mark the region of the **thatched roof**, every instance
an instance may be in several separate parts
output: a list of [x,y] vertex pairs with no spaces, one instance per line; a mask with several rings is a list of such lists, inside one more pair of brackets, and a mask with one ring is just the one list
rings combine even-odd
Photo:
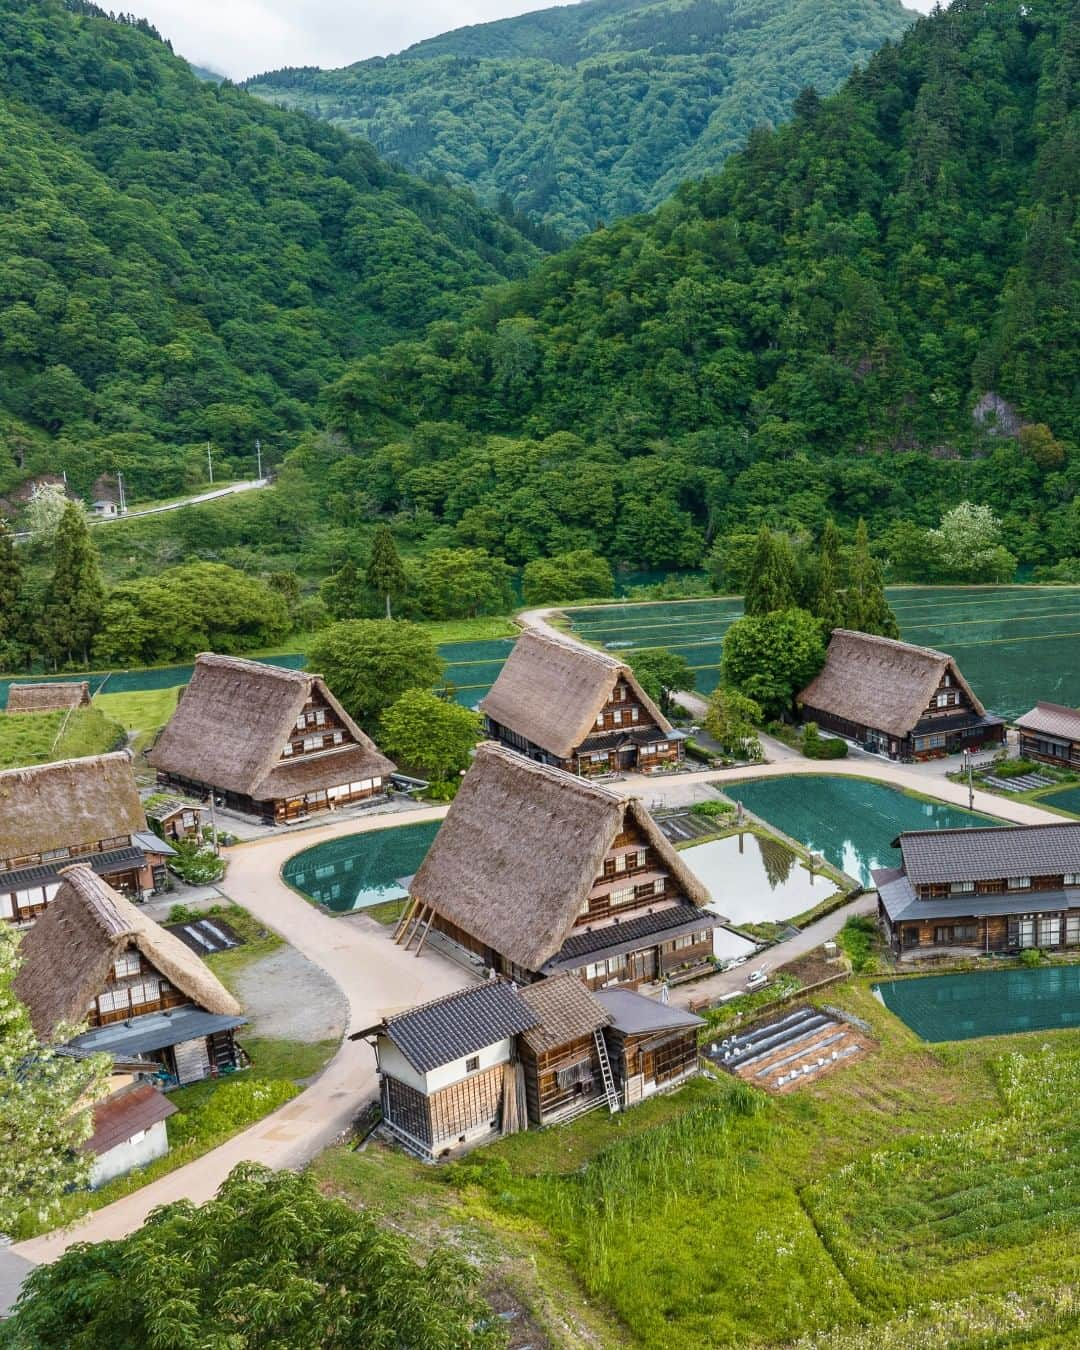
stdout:
[[[235,657],[199,654],[192,677],[173,715],[147,759],[158,770],[264,801],[362,779],[388,776],[395,768],[343,709],[320,675],[277,667]],[[282,762],[282,752],[299,715],[315,692],[323,698],[355,742],[294,762]]]
[[590,1035],[610,1022],[610,1015],[581,980],[572,973],[541,980],[520,989],[520,995],[538,1018],[540,1025],[523,1033],[521,1038],[534,1054],[539,1055]]
[[629,665],[571,639],[564,640],[527,629],[516,643],[489,693],[478,704],[487,716],[555,756],[566,760],[594,729],[597,716],[610,697],[618,676],[624,676],[635,696],[664,735],[671,735],[672,727],[639,684]]
[[0,772],[0,859],[39,853],[56,848],[132,834],[148,829],[127,751],[113,753],[8,770]]
[[1031,711],[1016,719],[1017,727],[1030,732],[1040,733],[1066,740],[1080,742],[1080,710],[1062,705],[1041,701]]
[[444,822],[410,887],[413,897],[527,970],[538,971],[562,946],[616,836],[630,818],[642,830],[659,859],[694,904],[704,905],[710,897],[657,827],[640,802],[553,767],[541,765],[491,742],[482,743]]
[[67,710],[89,705],[91,701],[88,682],[48,682],[40,681],[31,683],[10,683],[8,690],[6,709],[7,713],[47,712]]
[[837,628],[832,635],[824,668],[798,695],[798,702],[809,710],[827,713],[900,738],[909,734],[921,718],[947,670],[952,674],[956,686],[966,693],[975,712],[981,716],[986,711],[948,654],[895,640]]
[[23,961],[14,981],[14,992],[28,1009],[35,1033],[43,1040],[50,1040],[59,1025],[82,1022],[89,1006],[107,984],[111,968],[119,956],[134,947],[175,987],[203,1010],[224,1015],[241,1015],[240,1005],[193,952],[105,883],[87,866],[80,864],[63,869],[62,883],[53,901],[22,939],[20,954]]

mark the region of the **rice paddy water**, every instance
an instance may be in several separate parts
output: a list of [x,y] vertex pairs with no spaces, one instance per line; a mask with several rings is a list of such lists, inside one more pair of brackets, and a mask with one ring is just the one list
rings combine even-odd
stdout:
[[935,1042],[1080,1026],[1080,965],[994,970],[885,981],[874,988],[883,1003],[924,1040]]
[[430,847],[441,822],[433,821],[360,832],[314,846],[295,855],[281,869],[285,882],[317,903],[336,913],[347,913],[406,897],[407,891],[401,883],[416,872]]

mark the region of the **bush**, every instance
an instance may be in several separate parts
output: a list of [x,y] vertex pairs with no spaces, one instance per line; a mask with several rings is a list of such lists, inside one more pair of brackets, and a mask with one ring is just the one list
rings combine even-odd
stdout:
[[846,921],[837,938],[839,944],[849,959],[854,973],[871,973],[876,967],[877,961],[873,951],[878,935],[878,927],[876,921],[869,916],[851,915]]
[[458,778],[431,782],[421,795],[424,800],[439,803],[452,801],[457,794],[462,780]]
[[718,800],[708,800],[696,803],[690,807],[691,814],[709,818],[715,818],[732,814],[735,808],[729,803]]
[[696,743],[691,737],[684,742],[685,752],[688,757],[700,762],[711,765],[714,761],[715,757],[713,753]]
[[822,737],[816,723],[808,722],[804,727],[801,746],[804,756],[815,760],[832,760],[846,757],[848,753],[848,745],[844,740],[832,737]]
[[179,1111],[169,1123],[169,1136],[174,1147],[192,1139],[204,1143],[229,1136],[284,1104],[300,1093],[300,1087],[288,1080],[270,1080],[241,1076],[220,1084],[211,1094],[188,1111]]
[[1006,760],[999,763],[995,762],[992,771],[995,776],[1007,779],[1021,776],[1038,771],[1039,766],[1029,760],[1021,759]]
[[189,884],[207,884],[218,880],[224,875],[225,865],[222,859],[216,855],[212,847],[200,845],[193,840],[180,840],[173,845],[176,855],[168,862],[169,869],[182,880]]
[[1019,959],[1021,964],[1028,968],[1032,968],[1041,965],[1045,958],[1045,954],[1041,949],[1035,948],[1025,948],[1020,952]]

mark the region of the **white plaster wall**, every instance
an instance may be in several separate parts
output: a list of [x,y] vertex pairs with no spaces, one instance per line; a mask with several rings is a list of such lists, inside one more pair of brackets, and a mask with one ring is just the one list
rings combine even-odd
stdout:
[[[458,1059],[426,1074],[417,1072],[387,1037],[380,1037],[378,1043],[379,1064],[383,1072],[427,1095],[437,1092],[470,1076],[466,1071],[466,1058]],[[479,1068],[471,1072],[478,1072],[506,1062],[511,1056],[511,1040],[507,1038],[477,1052],[476,1056],[479,1060]]]
[[90,1171],[90,1187],[95,1190],[109,1181],[125,1174],[138,1167],[142,1167],[167,1153],[169,1148],[166,1121],[159,1121],[149,1129],[138,1143],[127,1141],[96,1157]]

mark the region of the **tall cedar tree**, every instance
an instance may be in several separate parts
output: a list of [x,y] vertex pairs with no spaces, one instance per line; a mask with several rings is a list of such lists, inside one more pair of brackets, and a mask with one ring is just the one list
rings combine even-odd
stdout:
[[404,594],[406,587],[406,575],[389,527],[381,524],[376,530],[373,539],[371,552],[366,571],[366,580],[369,587],[385,600],[385,615],[387,619],[392,618],[391,601]]
[[845,624],[849,629],[896,639],[900,636],[897,620],[885,596],[881,564],[871,555],[867,528],[864,520],[860,519],[857,526],[854,547],[850,564],[846,600]]
[[104,606],[105,592],[97,551],[92,539],[81,507],[72,501],[67,506],[56,533],[54,544],[54,571],[45,593],[41,629],[42,644],[55,665],[62,659],[69,662],[76,656],[88,665],[91,643],[100,626]]
[[818,563],[816,593],[811,608],[815,615],[822,620],[826,633],[842,626],[844,621],[844,611],[840,594],[841,576],[840,535],[833,521],[830,517],[825,523],[820,543]]
[[13,641],[16,637],[19,623],[23,576],[21,564],[16,554],[12,537],[5,522],[0,519],[0,643]]
[[795,575],[794,562],[786,539],[778,537],[764,523],[759,530],[751,563],[744,600],[744,611],[746,615],[759,616],[790,608],[795,604]]

